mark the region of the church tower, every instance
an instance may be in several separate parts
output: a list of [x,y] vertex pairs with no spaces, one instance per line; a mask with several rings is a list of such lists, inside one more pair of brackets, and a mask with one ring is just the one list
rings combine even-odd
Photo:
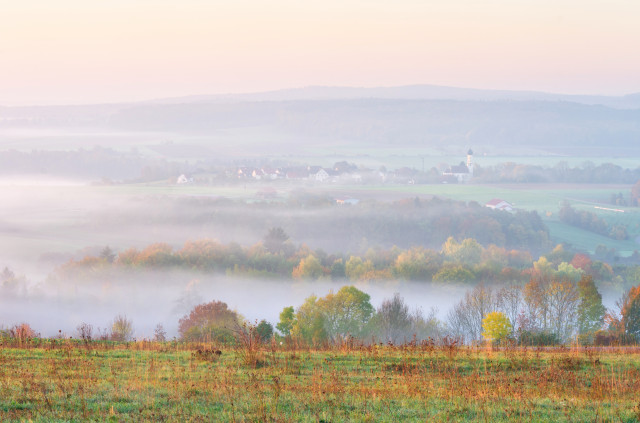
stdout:
[[473,156],[473,152],[470,148],[467,153],[467,167],[469,171],[470,176],[474,175],[473,174],[473,162],[472,160]]

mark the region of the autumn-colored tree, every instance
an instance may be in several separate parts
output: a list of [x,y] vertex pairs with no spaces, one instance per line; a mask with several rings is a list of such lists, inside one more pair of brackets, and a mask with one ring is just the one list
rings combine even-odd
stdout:
[[570,263],[574,268],[583,270],[588,273],[591,269],[592,262],[589,256],[585,254],[580,253],[576,253]]
[[292,274],[293,279],[317,279],[324,275],[324,269],[319,260],[315,256],[311,254],[299,261],[299,265],[293,269]]
[[440,269],[433,277],[433,281],[450,282],[467,283],[473,281],[477,276],[467,268],[461,265],[457,264],[446,264],[440,268]]
[[557,270],[554,275],[556,279],[565,280],[569,280],[573,282],[577,282],[581,277],[584,272],[582,269],[578,269],[566,262],[561,262],[558,266]]
[[476,264],[480,262],[483,250],[482,246],[474,239],[470,238],[465,239],[459,244],[453,237],[449,237],[442,247],[442,253],[449,259],[459,263],[470,264]]
[[237,313],[229,309],[226,303],[219,301],[214,301],[207,303],[198,305],[194,307],[190,313],[179,320],[179,332],[183,340],[194,341],[211,341],[228,342],[233,340],[233,330],[240,324],[240,318]]
[[369,260],[363,261],[361,257],[357,256],[351,256],[345,265],[345,274],[350,280],[355,281],[362,279],[366,274],[371,272],[375,270],[373,262]]
[[168,266],[177,263],[177,259],[172,253],[172,247],[165,243],[155,243],[148,246],[138,253],[137,258],[137,264],[148,266]]
[[526,327],[518,329],[531,330],[541,330],[546,331],[549,326],[549,308],[548,299],[545,294],[546,288],[545,283],[541,280],[533,277],[523,288],[524,312]]
[[509,320],[505,314],[500,312],[495,311],[487,314],[482,321],[482,325],[483,331],[482,335],[486,340],[494,342],[502,340],[509,336],[512,330],[512,326]]
[[434,251],[419,247],[417,248],[412,248],[399,254],[396,259],[394,265],[394,272],[399,278],[410,280],[429,280],[440,265],[441,260],[438,254]]

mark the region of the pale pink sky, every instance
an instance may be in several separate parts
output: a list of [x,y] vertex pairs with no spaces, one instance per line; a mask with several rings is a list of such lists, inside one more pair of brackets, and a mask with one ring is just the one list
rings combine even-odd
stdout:
[[198,0],[0,0],[0,105],[91,103],[138,100],[184,95],[247,92],[316,85],[365,86],[385,86],[421,84],[593,94],[624,94],[640,91],[640,1],[636,0],[331,0],[314,1],[286,0],[238,0],[234,1]]

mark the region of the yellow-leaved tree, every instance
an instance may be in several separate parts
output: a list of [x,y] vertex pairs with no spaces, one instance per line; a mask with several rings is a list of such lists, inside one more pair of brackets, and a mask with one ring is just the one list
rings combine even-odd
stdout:
[[482,321],[483,332],[482,336],[489,341],[499,341],[509,336],[512,330],[512,324],[504,313],[495,311],[487,314]]

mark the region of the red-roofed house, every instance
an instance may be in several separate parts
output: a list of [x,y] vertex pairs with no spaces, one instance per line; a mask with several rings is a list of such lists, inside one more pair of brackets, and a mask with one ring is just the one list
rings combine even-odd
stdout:
[[509,211],[513,211],[513,205],[506,201],[501,199],[493,199],[491,200],[485,204],[486,207],[491,208],[497,210]]

